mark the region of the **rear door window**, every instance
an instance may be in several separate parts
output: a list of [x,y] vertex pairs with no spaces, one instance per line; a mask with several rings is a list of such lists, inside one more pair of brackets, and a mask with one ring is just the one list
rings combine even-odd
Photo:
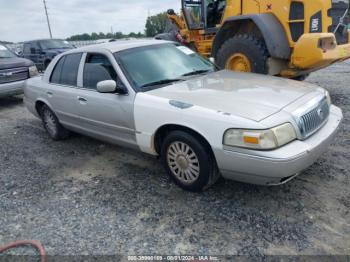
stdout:
[[54,83],[64,85],[73,86],[77,86],[77,79],[79,67],[82,55],[81,53],[78,53],[74,54],[70,54],[63,57],[60,60],[56,65],[54,70],[51,76],[51,82]]
[[30,51],[31,45],[30,43],[25,43],[23,49],[23,53],[26,54],[30,54],[31,50]]
[[96,89],[97,87],[97,83],[101,81],[109,80],[113,80],[117,82],[117,74],[112,65],[110,61],[105,55],[99,54],[88,54],[85,61],[83,77],[83,87],[89,89]]
[[65,57],[62,57],[56,65],[51,76],[50,82],[53,83],[60,84],[61,75],[63,66],[65,59]]
[[60,83],[63,85],[77,86],[77,77],[80,63],[82,55],[81,53],[76,53],[78,54],[74,54],[66,55],[64,64],[62,70]]

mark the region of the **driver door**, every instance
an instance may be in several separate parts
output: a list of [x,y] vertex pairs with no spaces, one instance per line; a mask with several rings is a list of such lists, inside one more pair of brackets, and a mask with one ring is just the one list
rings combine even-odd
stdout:
[[131,146],[136,146],[136,139],[134,122],[133,109],[134,96],[132,94],[100,93],[97,90],[97,83],[106,80],[116,80],[118,87],[123,85],[112,62],[113,56],[101,53],[87,53],[85,59],[81,77],[82,79],[82,86],[79,92],[79,111],[83,130],[85,133],[109,142]]

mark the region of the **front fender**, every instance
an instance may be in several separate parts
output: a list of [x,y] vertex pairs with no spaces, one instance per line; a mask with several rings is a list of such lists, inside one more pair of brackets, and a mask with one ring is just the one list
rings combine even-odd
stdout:
[[254,14],[250,15],[246,15],[229,17],[224,21],[223,25],[217,33],[213,43],[212,56],[215,57],[217,53],[224,41],[236,34],[240,26],[246,21],[252,21],[259,29],[265,41],[267,47],[270,54],[273,58],[285,59],[289,59],[291,55],[291,50],[286,33],[282,25],[279,21],[274,15],[270,14]]

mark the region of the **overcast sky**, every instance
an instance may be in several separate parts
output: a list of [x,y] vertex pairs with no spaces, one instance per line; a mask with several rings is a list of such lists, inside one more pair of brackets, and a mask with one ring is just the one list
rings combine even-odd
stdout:
[[[148,13],[155,14],[173,7],[177,11],[180,7],[180,0],[47,0],[47,4],[54,38],[65,38],[75,34],[98,32],[110,32],[112,26],[114,32],[121,31],[124,33],[135,32],[143,32],[145,23]],[[0,40],[7,41],[16,42],[40,38],[45,38],[49,37],[45,14],[42,0],[0,0]]]

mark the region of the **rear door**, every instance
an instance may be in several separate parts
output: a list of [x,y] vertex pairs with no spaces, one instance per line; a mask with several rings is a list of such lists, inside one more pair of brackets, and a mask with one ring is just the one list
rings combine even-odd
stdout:
[[97,90],[97,83],[106,80],[113,80],[117,82],[118,86],[124,85],[117,72],[117,68],[115,60],[111,53],[87,53],[84,63],[82,78],[83,93],[81,93],[80,110],[82,125],[85,131],[94,136],[108,141],[129,146],[136,145],[136,139],[133,114],[133,108],[134,96],[130,94],[121,95],[116,93],[99,93]]
[[47,85],[46,92],[47,99],[62,124],[75,128],[79,128],[81,124],[79,116],[79,104],[80,94],[77,81],[78,77],[79,69],[82,57],[82,53],[74,53],[63,56],[56,64],[52,73],[50,77],[50,83],[51,84]]
[[39,66],[39,68],[41,63],[40,60],[41,52],[40,47],[38,43],[39,42],[33,41],[35,42],[30,42],[25,44],[26,46],[26,56],[25,58],[29,59]]

